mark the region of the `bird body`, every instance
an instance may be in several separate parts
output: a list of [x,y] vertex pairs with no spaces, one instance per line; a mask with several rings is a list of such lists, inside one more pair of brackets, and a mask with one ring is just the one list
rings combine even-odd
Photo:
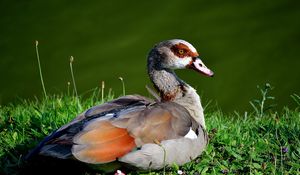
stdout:
[[186,68],[193,69],[208,76],[214,75],[203,63],[198,57],[199,56],[195,48],[186,41],[176,39],[161,42],[155,46],[149,53],[147,66],[149,76],[160,96],[160,99],[155,101],[138,95],[128,95],[91,108],[76,117],[74,120],[55,131],[47,137],[28,155],[28,157],[37,154],[64,159],[75,159],[90,164],[104,165],[116,162],[143,170],[152,169],[158,169],[175,164],[182,165],[194,159],[202,153],[208,142],[207,133],[205,129],[205,123],[203,109],[201,105],[200,98],[195,89],[177,77],[173,70]]

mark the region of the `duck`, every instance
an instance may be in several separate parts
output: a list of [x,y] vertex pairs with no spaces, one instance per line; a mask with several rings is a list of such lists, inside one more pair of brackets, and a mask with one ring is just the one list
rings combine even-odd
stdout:
[[215,75],[201,60],[197,51],[191,43],[181,39],[172,39],[160,42],[153,47],[148,54],[147,65],[147,72],[156,92],[152,91],[157,98],[153,99],[139,95],[127,95],[90,108],[80,114],[71,121],[53,132],[43,140],[33,149],[26,156],[27,159],[36,155],[53,157],[59,159],[72,159],[86,164],[97,165],[104,165],[117,164],[116,169],[123,166],[129,167],[138,170],[156,170],[164,168],[165,166],[182,165],[195,159],[204,151],[208,143],[208,136],[205,123],[204,113],[200,98],[195,89],[178,77],[175,73],[175,69],[190,69],[209,77]]

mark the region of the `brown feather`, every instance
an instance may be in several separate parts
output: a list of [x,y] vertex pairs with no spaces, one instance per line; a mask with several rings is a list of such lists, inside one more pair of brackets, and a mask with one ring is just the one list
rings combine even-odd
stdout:
[[192,120],[193,120],[187,110],[182,106],[172,102],[165,102],[163,103],[156,103],[141,110],[133,111],[127,115],[121,116],[113,121],[112,120],[112,124],[118,127],[122,128],[126,128],[130,134],[135,138],[135,142],[137,146],[140,146],[147,143],[154,143],[154,140],[162,141],[163,140],[174,139],[182,137],[186,135],[192,125]]

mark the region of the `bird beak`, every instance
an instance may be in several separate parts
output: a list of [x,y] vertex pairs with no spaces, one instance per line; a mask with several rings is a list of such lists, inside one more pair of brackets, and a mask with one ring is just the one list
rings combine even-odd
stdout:
[[197,57],[193,58],[193,59],[187,67],[188,68],[196,71],[205,75],[206,76],[213,77],[214,73],[204,65],[204,64],[200,58],[196,58]]

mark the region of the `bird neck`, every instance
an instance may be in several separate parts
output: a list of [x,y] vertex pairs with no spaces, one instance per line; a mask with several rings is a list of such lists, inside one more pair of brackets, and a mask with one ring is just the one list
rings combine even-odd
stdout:
[[169,69],[167,69],[162,65],[163,63],[164,58],[159,54],[157,49],[152,49],[149,54],[147,67],[149,76],[157,91],[158,91],[162,101],[173,101],[178,98],[180,98],[185,95],[184,94],[184,87],[186,83],[177,77],[173,70]]
[[162,101],[173,101],[184,96],[185,90],[184,86],[187,84],[180,80],[172,70],[162,69],[160,70],[152,69],[148,71],[151,80],[154,85],[154,86],[159,93]]
[[151,62],[151,56],[148,60],[148,72],[149,76],[157,91],[159,92],[162,102],[165,102],[169,101],[177,103],[185,107],[189,112],[194,119],[205,128],[205,123],[203,111],[200,98],[195,89],[193,88],[178,77],[173,70],[162,68],[159,64],[155,64],[155,62]]

